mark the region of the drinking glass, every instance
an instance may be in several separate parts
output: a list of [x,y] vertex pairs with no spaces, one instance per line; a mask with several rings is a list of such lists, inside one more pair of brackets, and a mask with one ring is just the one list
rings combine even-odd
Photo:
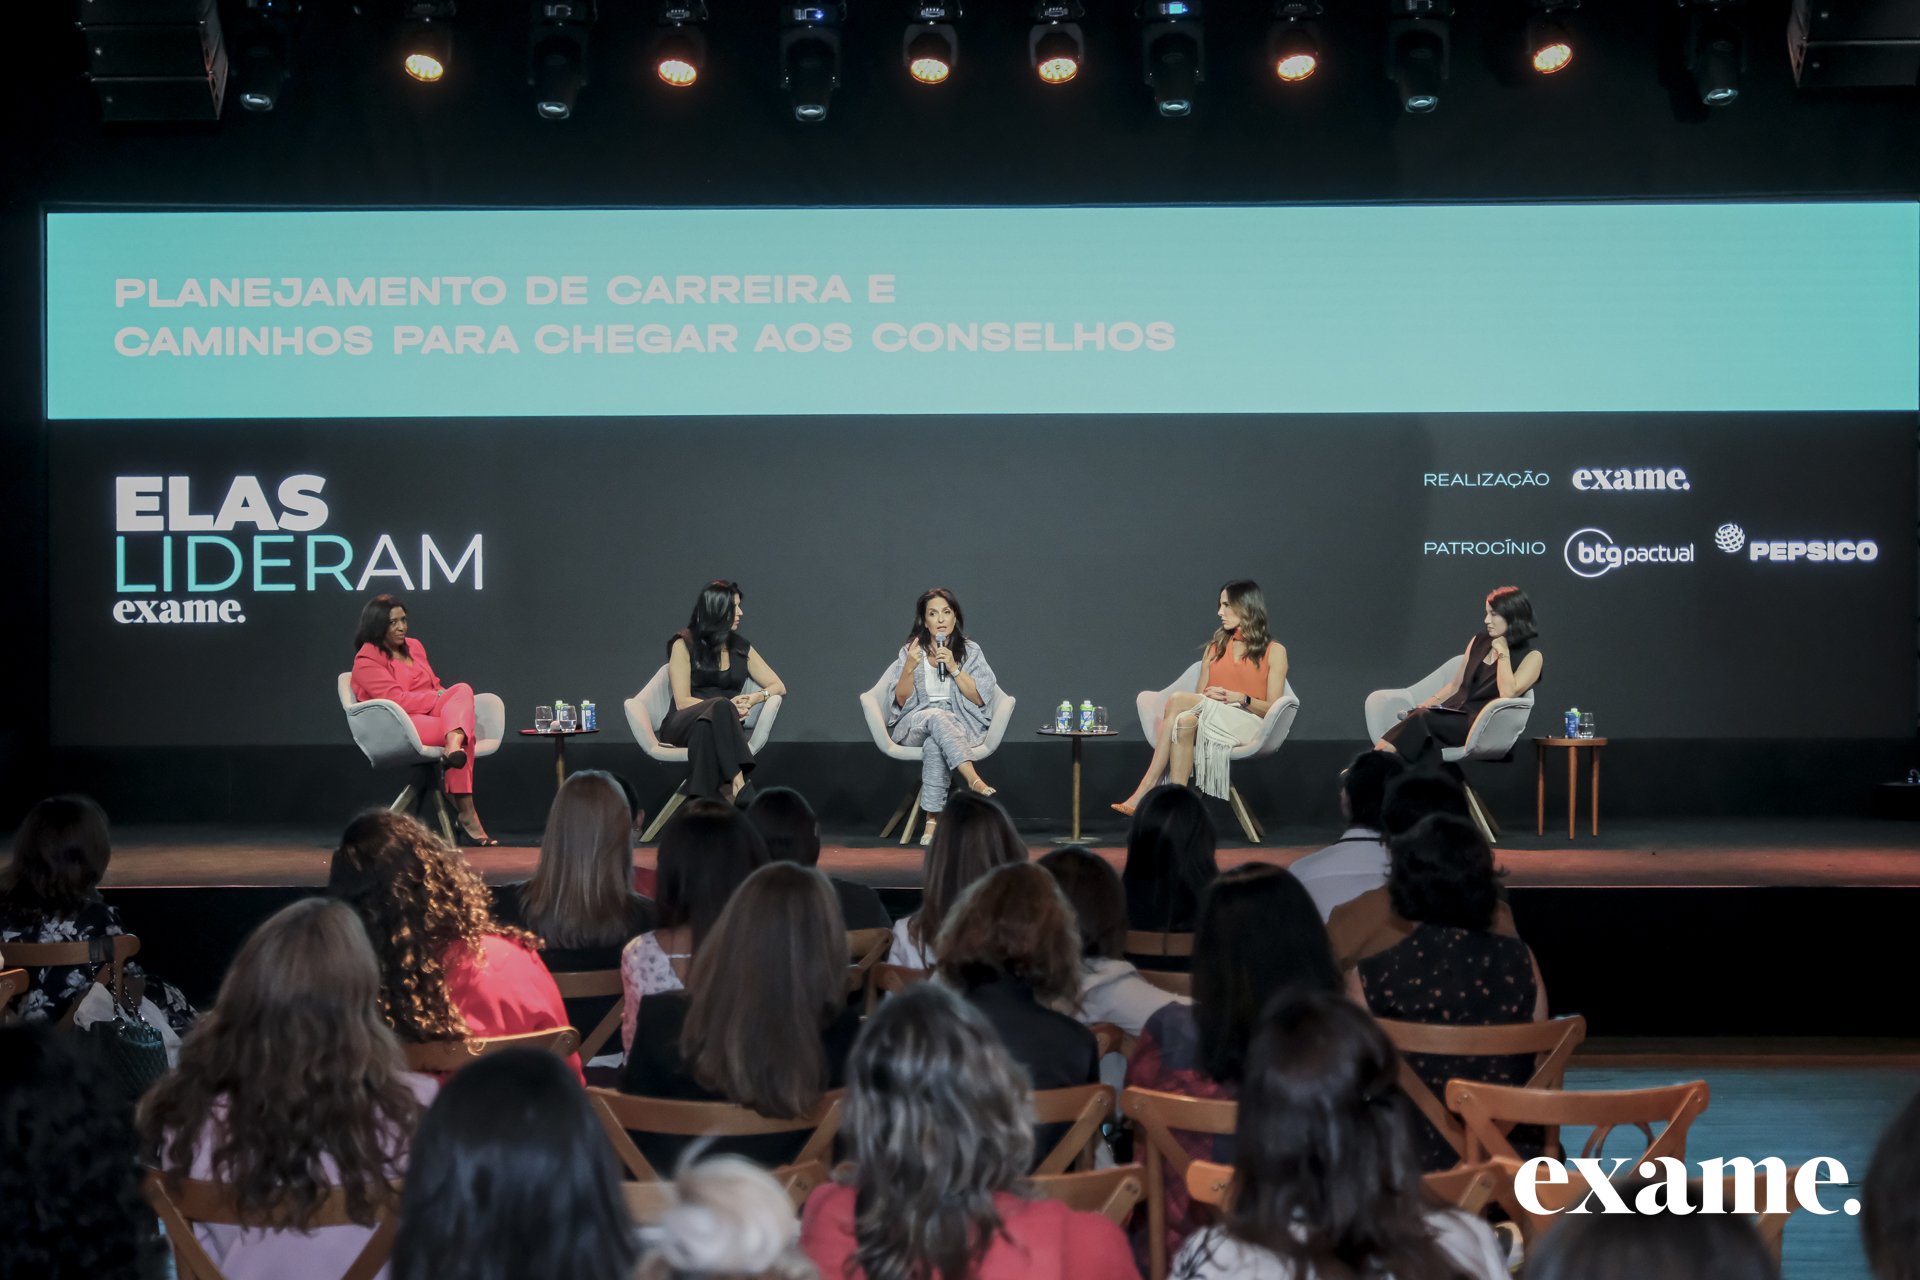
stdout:
[[554,727],[562,731],[571,731],[575,724],[575,713],[573,705],[562,702],[558,702],[555,707],[555,720]]
[[536,732],[547,733],[551,728],[554,717],[553,707],[546,705],[540,705],[535,708],[534,719],[534,725]]
[[1101,706],[1096,706],[1094,716],[1094,727],[1096,732],[1107,732],[1109,728],[1107,707]]
[[1595,737],[1595,719],[1592,712],[1582,712],[1580,719],[1579,737],[1583,739],[1590,739]]

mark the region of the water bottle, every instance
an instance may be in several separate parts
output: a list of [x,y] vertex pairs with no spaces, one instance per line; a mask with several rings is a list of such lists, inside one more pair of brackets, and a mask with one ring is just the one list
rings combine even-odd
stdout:
[[1580,713],[1576,707],[1567,711],[1565,715],[1565,737],[1570,739],[1579,737],[1580,721]]
[[597,730],[597,720],[595,704],[589,700],[583,700],[581,707],[581,729],[591,732]]
[[1074,710],[1073,705],[1070,701],[1063,700],[1058,706],[1054,728],[1056,732],[1065,733],[1072,731]]
[[1079,708],[1079,731],[1085,733],[1093,732],[1095,726],[1095,708],[1090,700],[1083,700]]

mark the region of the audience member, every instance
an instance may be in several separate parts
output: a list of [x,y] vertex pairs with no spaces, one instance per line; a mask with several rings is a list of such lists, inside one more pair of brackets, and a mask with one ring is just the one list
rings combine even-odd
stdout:
[[[283,909],[254,930],[230,966],[214,1007],[184,1040],[178,1069],[160,1081],[141,1103],[140,1126],[147,1146],[176,1187],[183,1178],[215,1181],[230,1190],[246,1226],[195,1224],[198,1240],[228,1280],[277,1280],[287,1276],[344,1274],[363,1248],[379,1216],[396,1208],[395,1185],[404,1172],[407,1147],[436,1086],[430,1078],[408,1073],[400,1042],[379,1014],[380,969],[364,929],[350,907],[329,898],[307,898]],[[353,1225],[313,1227],[312,1220],[332,1191],[343,1188]]]
[[1358,754],[1340,776],[1340,808],[1347,827],[1333,844],[1294,862],[1288,867],[1313,898],[1324,921],[1336,907],[1368,891],[1386,884],[1389,862],[1385,839],[1381,832],[1381,814],[1387,785],[1407,770],[1405,759],[1395,752],[1369,751]]
[[114,1077],[81,1039],[41,1024],[0,1025],[0,1207],[0,1277],[106,1277],[153,1280],[168,1273],[153,1216],[140,1198],[136,1135],[130,1106]]
[[447,1081],[429,1110],[413,1146],[391,1266],[391,1280],[530,1280],[536,1276],[574,1280],[631,1280],[640,1253],[610,1147],[576,1079],[554,1054],[515,1048],[482,1058]]
[[1508,1271],[1502,1250],[1485,1222],[1462,1212],[1429,1204],[1411,1148],[1407,1103],[1398,1087],[1398,1055],[1384,1033],[1357,1007],[1331,993],[1297,990],[1277,997],[1259,1018],[1245,1065],[1235,1133],[1234,1194],[1220,1224],[1203,1228],[1190,1238],[1173,1264],[1174,1280],[1300,1280],[1335,1275],[1462,1280],[1505,1280]]
[[[97,804],[84,796],[64,795],[42,800],[31,809],[15,834],[12,863],[0,876],[0,945],[82,942],[125,934],[117,909],[105,902],[98,889],[111,857],[107,817]],[[26,1022],[59,1021],[93,983],[91,967],[82,965],[30,969],[30,986],[15,1011]],[[178,989],[144,973],[137,962],[129,961],[125,974],[146,977],[145,998],[153,1002],[176,1032],[185,1032],[197,1014]]]
[[625,1002],[622,1033],[623,1046],[631,1050],[639,1010],[646,996],[683,989],[694,955],[717,921],[733,892],[755,871],[769,862],[767,846],[756,828],[732,804],[714,800],[692,800],[663,828],[657,851],[657,928],[628,942],[621,957]]
[[818,1280],[818,1272],[799,1247],[796,1215],[788,1194],[768,1172],[743,1158],[723,1155],[704,1159],[680,1171],[671,1184],[671,1203],[656,1223],[641,1232],[647,1251],[635,1280]]
[[[605,772],[584,769],[569,776],[556,793],[547,820],[534,873],[529,881],[495,889],[496,920],[525,928],[543,940],[541,959],[552,974],[617,970],[625,944],[656,926],[654,902],[633,891],[633,815],[617,778]],[[570,1023],[584,1032],[594,1029],[619,1000],[610,995],[566,1001]]]
[[1217,834],[1200,793],[1187,786],[1162,785],[1149,792],[1132,819],[1123,873],[1128,921],[1133,930],[1186,933],[1194,930],[1200,896],[1218,873],[1215,857]]
[[[695,958],[685,991],[658,994],[643,1003],[620,1085],[625,1092],[652,1097],[729,1101],[769,1117],[787,1119],[807,1114],[827,1090],[840,1087],[859,1024],[859,1009],[847,1004],[848,947],[837,903],[823,875],[810,868],[775,862],[752,873],[733,895]],[[720,1140],[720,1149],[776,1166],[793,1160],[809,1135],[799,1132]],[[658,1171],[674,1168],[689,1140],[668,1135],[635,1134],[636,1144]]]
[[[1519,938],[1493,933],[1491,927],[1501,891],[1491,851],[1473,824],[1454,816],[1428,817],[1391,842],[1392,874],[1388,887],[1396,917],[1407,929],[1397,941],[1382,937],[1380,949],[1359,956],[1347,979],[1350,992],[1380,1018],[1408,1022],[1483,1025],[1523,1022],[1547,1017],[1546,992],[1531,950]],[[1408,1063],[1428,1086],[1443,1095],[1447,1080],[1460,1078],[1512,1085],[1526,1084],[1534,1068],[1529,1054],[1492,1057],[1411,1054]],[[1422,1166],[1431,1171],[1452,1166],[1459,1156],[1423,1116],[1416,1130]],[[1543,1137],[1537,1128],[1521,1127],[1509,1136],[1523,1155],[1537,1154]]]
[[927,853],[922,902],[918,910],[893,924],[895,936],[886,963],[917,969],[932,969],[935,963],[935,943],[952,908],[969,885],[997,867],[1027,862],[1029,852],[1004,810],[995,801],[965,789],[951,796]]
[[[1326,929],[1304,887],[1281,867],[1254,862],[1220,875],[1203,896],[1195,938],[1192,1004],[1171,1004],[1149,1017],[1126,1075],[1126,1085],[1207,1098],[1237,1099],[1258,1014],[1273,995],[1291,987],[1338,994],[1341,982],[1328,948]],[[1165,1190],[1170,1255],[1193,1228],[1192,1208],[1183,1182],[1169,1178]],[[1231,1161],[1232,1139],[1184,1133],[1176,1135],[1184,1149],[1196,1158]]]
[[[748,816],[764,837],[772,861],[793,863],[810,868],[818,866],[821,849],[819,825],[814,813],[802,795],[791,788],[777,787],[761,791],[747,808]],[[831,876],[828,880],[837,898],[848,931],[891,927],[893,922],[874,890],[869,886]]]
[[[1734,1214],[1565,1214],[1542,1236],[1525,1269],[1526,1280],[1778,1280],[1780,1272],[1748,1217]],[[1877,1280],[1910,1273],[1877,1272]],[[1624,1193],[1632,1204],[1631,1187]]]
[[[354,908],[368,932],[381,968],[380,1009],[403,1042],[420,1043],[517,1034],[570,1025],[555,982],[537,954],[539,939],[522,929],[494,922],[485,883],[461,855],[412,818],[385,810],[364,814],[349,825],[331,861],[328,892]],[[581,1068],[576,1054],[571,1060],[576,1072]]]
[[[1342,971],[1350,970],[1360,957],[1402,940],[1411,932],[1411,924],[1396,914],[1390,892],[1385,885],[1364,892],[1335,908],[1326,922],[1334,956]],[[1471,812],[1463,784],[1442,772],[1409,769],[1388,784],[1381,812],[1381,834],[1388,844],[1428,816],[1447,815],[1471,822]],[[1505,936],[1518,936],[1504,900],[1496,908],[1492,931]]]
[[1920,1095],[1916,1095],[1882,1135],[1863,1183],[1861,1223],[1866,1255],[1874,1280],[1920,1280]]
[[1075,1015],[1085,1023],[1110,1023],[1137,1037],[1149,1017],[1167,1004],[1188,1001],[1147,981],[1123,956],[1128,924],[1124,891],[1120,876],[1104,859],[1082,846],[1070,846],[1045,855],[1037,864],[1051,874],[1074,912],[1079,940],[1081,992]]
[[1025,1177],[1034,1157],[1028,1081],[980,1012],[943,986],[928,982],[884,1002],[863,1027],[850,1064],[844,1133],[851,1163],[809,1198],[802,1220],[802,1246],[828,1280],[918,1277],[922,1280],[1120,1280],[1139,1277],[1121,1230],[1099,1214],[1074,1212],[1056,1201],[1030,1199]]

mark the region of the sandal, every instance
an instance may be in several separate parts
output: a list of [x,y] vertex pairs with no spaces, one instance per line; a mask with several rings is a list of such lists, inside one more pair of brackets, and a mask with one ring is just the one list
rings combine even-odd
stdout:
[[487,835],[475,836],[466,831],[465,827],[455,824],[456,843],[462,846],[473,847],[496,847],[500,845],[500,841]]
[[1130,818],[1135,815],[1136,809],[1135,805],[1123,802],[1117,802],[1110,805],[1111,809],[1121,814]]

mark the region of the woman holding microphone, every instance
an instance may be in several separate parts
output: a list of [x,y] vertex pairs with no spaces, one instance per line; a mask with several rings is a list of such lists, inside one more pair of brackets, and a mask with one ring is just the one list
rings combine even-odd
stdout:
[[915,618],[907,642],[884,678],[892,684],[892,697],[886,709],[889,734],[896,745],[923,748],[921,807],[927,818],[920,844],[931,844],[938,814],[945,808],[951,774],[957,770],[971,791],[988,796],[995,793],[971,763],[971,752],[984,742],[991,720],[991,705],[997,682],[980,646],[965,637],[963,613],[953,591],[935,587],[921,594],[915,606]]

